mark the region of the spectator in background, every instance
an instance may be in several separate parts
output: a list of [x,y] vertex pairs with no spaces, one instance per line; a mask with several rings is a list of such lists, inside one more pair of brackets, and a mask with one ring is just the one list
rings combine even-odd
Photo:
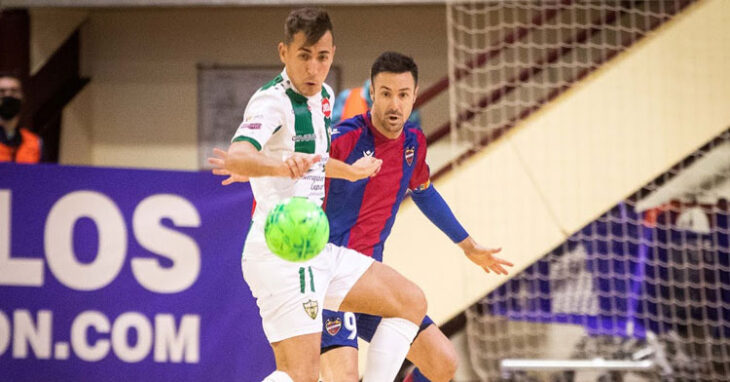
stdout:
[[16,75],[8,73],[0,73],[0,162],[33,163],[37,163],[41,161],[42,151],[42,141],[40,137],[27,129],[19,126],[20,113],[24,97],[22,85],[20,78]]
[[[367,79],[362,87],[347,89],[340,92],[335,101],[335,106],[332,115],[332,126],[336,125],[341,121],[366,113],[372,107],[373,101],[369,92],[371,79]],[[420,113],[414,109],[407,121],[420,125]]]

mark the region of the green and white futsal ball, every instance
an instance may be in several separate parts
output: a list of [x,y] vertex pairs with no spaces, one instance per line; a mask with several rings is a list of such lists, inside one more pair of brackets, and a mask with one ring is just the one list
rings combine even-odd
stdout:
[[264,229],[267,246],[273,253],[286,260],[294,262],[302,262],[313,258],[321,252],[328,241],[329,235],[329,225],[327,217],[321,207],[305,198],[300,197],[286,198],[274,207],[268,214]]

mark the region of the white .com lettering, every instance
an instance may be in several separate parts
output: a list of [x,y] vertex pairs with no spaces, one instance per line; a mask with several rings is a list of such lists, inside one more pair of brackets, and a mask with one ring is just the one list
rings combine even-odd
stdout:
[[[112,323],[103,312],[90,310],[82,312],[75,317],[70,329],[70,341],[55,341],[52,337],[53,313],[49,310],[40,310],[34,317],[29,310],[19,309],[7,314],[0,310],[0,358],[7,354],[16,359],[24,359],[28,358],[66,360],[73,354],[79,359],[89,362],[101,361],[112,353],[120,360],[130,363],[140,362],[152,355],[152,361],[159,363],[198,363],[200,359],[200,315],[186,314],[181,317],[177,326],[175,317],[171,314],[156,314],[151,322],[146,315],[136,312],[127,312],[119,315]],[[131,330],[136,333],[136,340],[133,344],[128,341],[128,334]],[[97,333],[92,342],[87,334],[92,331]]]
[[[63,196],[53,205],[46,218],[43,239],[45,256],[48,267],[57,280],[68,288],[83,291],[97,290],[108,285],[119,275],[127,255],[128,229],[121,212],[115,202],[104,194],[93,191],[76,191]],[[139,244],[147,250],[170,260],[173,266],[164,267],[154,258],[131,258],[131,270],[137,282],[147,290],[158,293],[177,293],[189,288],[198,277],[201,265],[200,249],[193,238],[162,225],[162,219],[170,219],[175,227],[200,227],[201,220],[197,209],[187,200],[177,195],[167,194],[157,194],[145,198],[135,207],[131,227],[132,233]],[[32,287],[42,287],[44,283],[44,259],[36,257],[11,256],[11,190],[0,190],[0,285]],[[95,225],[98,232],[98,249],[93,261],[85,263],[79,261],[74,252],[74,228],[77,220],[88,217]]]

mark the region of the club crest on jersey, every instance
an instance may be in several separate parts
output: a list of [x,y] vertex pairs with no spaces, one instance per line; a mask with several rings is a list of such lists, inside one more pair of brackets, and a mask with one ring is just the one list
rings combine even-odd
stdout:
[[375,153],[371,150],[367,150],[363,151],[363,156],[366,157],[372,157],[374,154]]
[[412,164],[415,152],[415,148],[413,147],[407,147],[405,151],[405,159],[408,165],[411,166]]
[[307,300],[309,301],[303,303],[303,306],[305,311],[312,319],[316,319],[316,318],[318,314],[318,302],[313,300]]
[[342,326],[342,322],[340,318],[336,317],[337,318],[328,318],[325,323],[325,328],[328,334],[332,336],[335,336],[340,330]]
[[330,118],[331,116],[331,107],[330,102],[328,98],[322,98],[322,111],[325,117]]

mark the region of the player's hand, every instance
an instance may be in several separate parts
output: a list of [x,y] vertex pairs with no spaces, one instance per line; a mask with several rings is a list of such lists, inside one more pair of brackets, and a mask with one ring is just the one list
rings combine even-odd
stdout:
[[288,169],[290,179],[296,179],[301,178],[313,165],[321,160],[321,154],[312,154],[300,153],[296,152],[290,157],[283,162]]
[[470,236],[466,239],[459,243],[465,254],[472,262],[483,268],[485,272],[489,273],[493,272],[497,274],[507,275],[509,274],[505,267],[513,267],[512,263],[493,255],[499,253],[502,248],[486,248],[478,244]]
[[349,180],[355,181],[369,177],[373,177],[380,171],[382,164],[382,160],[369,156],[365,156],[355,161],[351,166],[354,171],[354,178]]
[[229,185],[236,182],[245,182],[249,181],[249,178],[245,176],[234,174],[226,168],[227,152],[217,148],[214,148],[214,157],[209,157],[207,162],[213,166],[212,172],[216,175],[227,176],[227,178],[220,183],[223,185]]

